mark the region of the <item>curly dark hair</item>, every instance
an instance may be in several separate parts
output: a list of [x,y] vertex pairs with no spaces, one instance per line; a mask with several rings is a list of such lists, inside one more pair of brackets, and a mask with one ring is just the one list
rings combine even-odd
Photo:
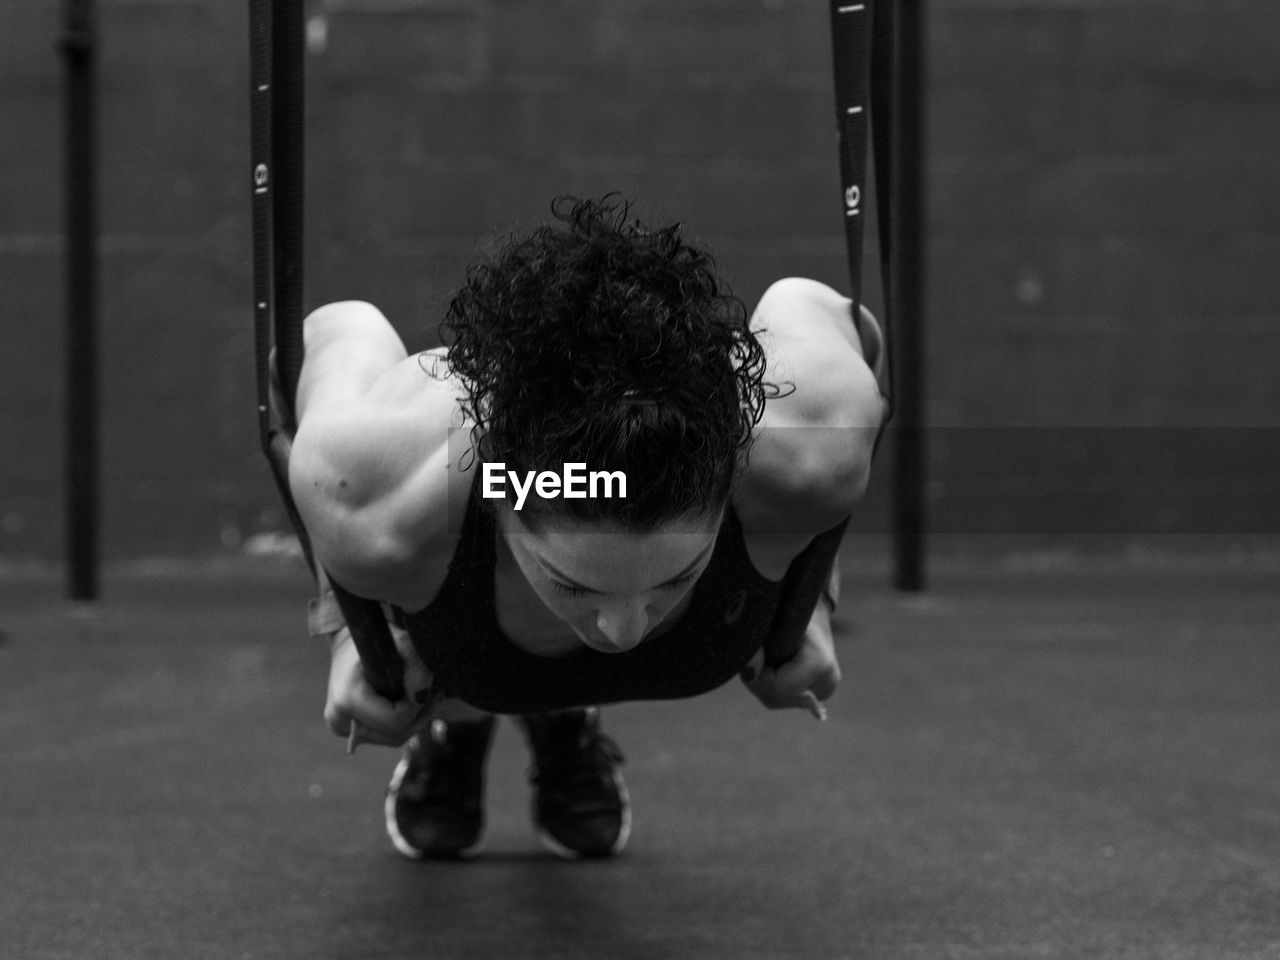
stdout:
[[677,518],[713,514],[726,502],[772,387],[764,383],[765,354],[749,327],[746,306],[719,280],[711,255],[681,238],[681,223],[654,230],[632,217],[629,204],[612,194],[596,200],[559,196],[551,206],[554,221],[524,236],[510,236],[496,252],[470,267],[440,326],[451,369],[467,387],[462,410],[475,421],[473,436],[480,457],[515,471],[559,470],[563,463],[584,462],[588,470],[623,471],[627,478],[627,499],[563,499],[526,503],[522,516],[533,510],[584,520],[608,520],[633,529],[650,529]]

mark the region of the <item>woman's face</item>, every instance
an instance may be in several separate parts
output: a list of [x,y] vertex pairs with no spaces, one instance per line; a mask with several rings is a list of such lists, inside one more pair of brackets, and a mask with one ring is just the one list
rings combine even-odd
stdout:
[[517,565],[540,600],[590,648],[605,653],[623,652],[636,646],[662,622],[690,591],[710,560],[720,524],[720,515],[693,521],[680,520],[641,534],[612,526],[560,518],[543,518],[535,529],[527,525],[506,505],[499,510],[502,532]]

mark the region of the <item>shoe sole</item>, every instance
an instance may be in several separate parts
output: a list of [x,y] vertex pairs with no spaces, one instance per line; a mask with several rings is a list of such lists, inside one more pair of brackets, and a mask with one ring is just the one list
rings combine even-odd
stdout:
[[476,856],[482,849],[484,842],[483,834],[471,845],[453,852],[431,855],[413,845],[402,833],[396,820],[395,811],[395,804],[400,788],[409,766],[408,756],[402,756],[393,773],[387,789],[384,804],[384,816],[386,831],[395,849],[407,859],[418,861],[429,859],[468,859]]
[[535,797],[532,807],[535,832],[540,843],[550,852],[563,859],[573,861],[589,858],[601,858],[615,856],[621,853],[628,842],[632,823],[630,797],[621,774],[615,770],[612,777],[622,802],[622,814],[619,835],[607,851],[597,854],[587,855],[566,846],[543,828],[537,817]]

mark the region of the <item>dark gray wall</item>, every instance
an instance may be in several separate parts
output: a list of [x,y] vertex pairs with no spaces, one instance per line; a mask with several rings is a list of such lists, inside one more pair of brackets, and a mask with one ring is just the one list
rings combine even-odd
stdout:
[[[943,531],[1119,534],[1280,532],[1280,193],[1274,143],[1280,120],[1280,6],[1269,0],[1226,0],[1208,8],[1182,0],[937,0],[929,5],[929,394],[933,522]],[[797,0],[329,0],[311,8],[327,39],[309,58],[310,299],[369,298],[390,314],[413,347],[427,344],[446,297],[479,243],[513,225],[536,222],[556,192],[623,190],[653,219],[682,219],[714,248],[737,291],[751,301],[776,277],[799,273],[844,286],[825,5]],[[108,557],[216,553],[282,522],[256,448],[249,301],[246,5],[215,0],[99,0],[102,52],[104,540]],[[0,501],[0,558],[56,558],[61,551],[62,321],[58,3],[6,0],[0,7]],[[859,526],[886,527],[887,456]]]

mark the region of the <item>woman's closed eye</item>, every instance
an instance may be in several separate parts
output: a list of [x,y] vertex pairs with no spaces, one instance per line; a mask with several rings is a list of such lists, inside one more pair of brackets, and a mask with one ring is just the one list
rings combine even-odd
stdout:
[[568,585],[558,581],[552,580],[551,585],[554,591],[559,594],[572,597],[580,597],[592,592],[583,588]]
[[[553,579],[551,584],[555,592],[568,597],[580,597],[597,592],[588,589],[567,584]],[[678,589],[696,578],[697,573],[691,572],[664,583],[657,589],[670,590]]]

